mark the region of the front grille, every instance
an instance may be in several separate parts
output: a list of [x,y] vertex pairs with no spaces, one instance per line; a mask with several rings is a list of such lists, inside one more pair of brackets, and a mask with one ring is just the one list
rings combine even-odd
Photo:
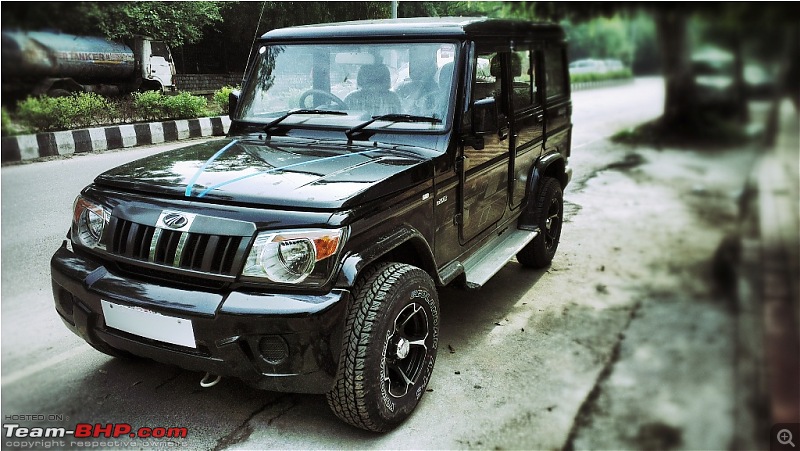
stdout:
[[110,235],[107,248],[111,254],[138,261],[192,271],[227,276],[235,276],[242,265],[249,239],[241,236],[216,235],[175,231],[141,224],[112,216],[109,223]]

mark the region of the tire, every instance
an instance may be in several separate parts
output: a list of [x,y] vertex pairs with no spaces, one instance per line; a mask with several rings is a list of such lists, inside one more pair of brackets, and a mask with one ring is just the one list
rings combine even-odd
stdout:
[[328,404],[340,419],[358,428],[376,432],[388,431],[398,425],[412,413],[424,393],[435,363],[438,343],[439,313],[437,292],[433,281],[426,272],[413,266],[397,263],[388,263],[369,268],[354,287],[354,298],[348,313],[337,375],[333,388],[327,395]]
[[544,268],[550,264],[556,252],[560,238],[563,220],[563,196],[560,184],[557,180],[551,177],[547,177],[542,180],[542,184],[534,201],[534,225],[538,226],[540,231],[539,235],[521,250],[517,255],[517,260],[524,266],[534,268]]

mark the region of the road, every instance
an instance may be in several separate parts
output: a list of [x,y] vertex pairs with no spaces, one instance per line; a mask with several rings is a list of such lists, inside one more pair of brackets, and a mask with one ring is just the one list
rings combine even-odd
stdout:
[[[376,436],[344,425],[328,410],[324,397],[257,391],[231,378],[208,390],[200,387],[201,374],[151,362],[115,360],[95,351],[65,328],[54,311],[49,279],[49,258],[65,237],[75,196],[101,171],[134,159],[184,145],[173,144],[2,168],[2,424],[69,428],[77,423],[127,423],[134,427],[187,427],[189,436],[170,443],[191,449],[428,448],[588,448],[651,447],[722,448],[730,445],[733,389],[731,366],[734,356],[726,334],[732,334],[731,314],[710,281],[712,255],[735,217],[734,196],[753,157],[745,152],[704,153],[618,147],[606,139],[613,133],[659,116],[664,93],[659,79],[640,79],[630,85],[574,93],[573,182],[566,191],[566,220],[559,252],[548,271],[529,271],[512,261],[479,292],[465,292],[447,288],[441,291],[441,348],[429,390],[411,419],[390,433]],[[8,415],[56,415],[53,419],[22,421]],[[4,435],[2,448],[24,447],[24,438],[14,443]],[[145,439],[130,440],[137,448],[156,446]]]

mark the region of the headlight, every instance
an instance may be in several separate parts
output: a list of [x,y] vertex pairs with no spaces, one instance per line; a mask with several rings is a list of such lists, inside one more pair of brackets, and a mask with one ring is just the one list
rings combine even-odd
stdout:
[[279,232],[262,232],[256,238],[249,255],[242,276],[266,278],[276,283],[295,284],[306,282],[306,284],[320,285],[326,281],[336,262],[335,256],[343,239],[343,228],[333,230],[310,230]]
[[88,248],[105,247],[101,242],[102,236],[110,217],[110,213],[100,205],[86,199],[80,196],[75,199],[74,208],[74,213],[72,225],[72,233],[73,241]]

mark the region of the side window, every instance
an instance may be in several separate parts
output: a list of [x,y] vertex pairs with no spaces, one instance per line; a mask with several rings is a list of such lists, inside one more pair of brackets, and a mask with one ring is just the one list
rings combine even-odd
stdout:
[[475,64],[476,71],[472,93],[473,91],[473,100],[479,100],[492,97],[498,98],[500,93],[501,87],[500,56],[497,52],[478,53]]
[[170,55],[169,49],[166,44],[160,41],[151,41],[151,52],[153,56],[161,56],[167,60],[171,60]]
[[548,98],[566,94],[565,81],[565,76],[563,52],[561,47],[550,47],[545,50],[546,88],[546,93]]
[[518,51],[511,54],[511,58],[513,82],[513,102],[515,111],[519,111],[540,103],[536,89],[535,70],[535,53],[530,51]]
[[[488,98],[496,99],[501,125],[505,120],[507,124],[507,96],[504,89],[508,89],[502,81],[503,67],[506,54],[495,52],[483,52],[479,51],[473,61],[475,69],[475,75],[473,79],[472,94],[473,102]],[[464,152],[466,157],[465,166],[466,170],[480,165],[503,155],[508,155],[509,148],[507,139],[502,141],[497,133],[484,136],[484,148],[479,150],[469,146],[465,147]]]

